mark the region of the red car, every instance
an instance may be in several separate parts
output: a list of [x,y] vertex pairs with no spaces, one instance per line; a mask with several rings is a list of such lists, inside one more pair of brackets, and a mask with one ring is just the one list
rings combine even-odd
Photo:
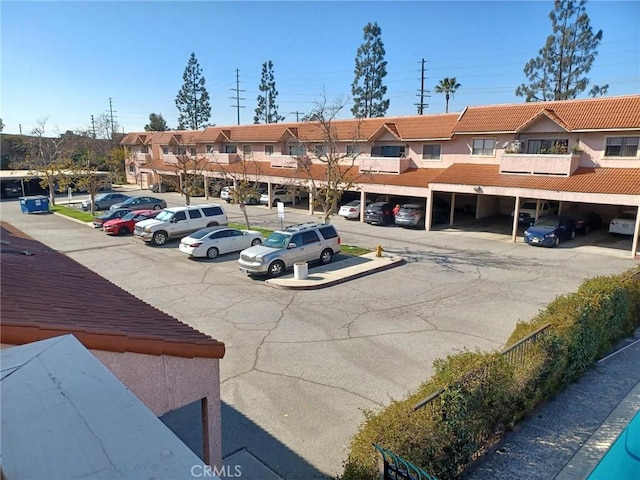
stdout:
[[131,233],[133,232],[135,223],[142,220],[154,218],[162,210],[133,210],[122,217],[107,221],[103,225],[103,231],[108,234],[113,235],[119,235]]

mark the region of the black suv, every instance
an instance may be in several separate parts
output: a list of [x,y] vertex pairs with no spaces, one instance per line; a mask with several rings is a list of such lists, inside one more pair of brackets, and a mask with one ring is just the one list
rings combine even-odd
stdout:
[[393,211],[394,206],[392,203],[384,202],[376,202],[366,207],[365,212],[364,221],[369,224],[388,225],[394,224],[395,221]]

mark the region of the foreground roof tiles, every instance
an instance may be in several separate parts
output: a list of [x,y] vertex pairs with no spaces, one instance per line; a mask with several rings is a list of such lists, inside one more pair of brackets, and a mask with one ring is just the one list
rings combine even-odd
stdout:
[[460,163],[452,165],[433,179],[433,183],[444,184],[472,185],[519,188],[588,193],[607,194],[640,195],[640,169],[634,168],[602,168],[580,167],[569,177],[538,175],[521,175],[499,173],[499,165],[489,165],[467,164]]
[[65,334],[73,334],[89,349],[184,357],[223,358],[225,351],[224,343],[198,331],[137,298],[68,257],[36,241],[9,224],[0,221],[0,232],[2,240],[0,259],[1,274],[0,310],[2,325],[0,332],[0,342],[6,344],[23,344]]

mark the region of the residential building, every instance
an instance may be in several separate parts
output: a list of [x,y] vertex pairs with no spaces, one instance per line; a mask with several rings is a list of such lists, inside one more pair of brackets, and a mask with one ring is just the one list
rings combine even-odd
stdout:
[[[129,133],[122,142],[128,149],[127,179],[144,187],[168,177],[179,180],[189,166],[206,181],[242,174],[251,180],[267,183],[269,193],[272,185],[292,183],[308,184],[308,174],[299,169],[301,162],[310,166],[304,169],[321,183],[327,170],[321,159],[331,149],[338,153],[342,165],[364,205],[367,195],[410,196],[433,205],[434,196],[446,199],[450,206],[449,224],[454,225],[456,208],[462,202],[478,219],[498,214],[513,215],[512,240],[516,240],[519,207],[524,199],[557,201],[563,213],[593,208],[602,213],[603,218],[612,218],[621,210],[637,210],[640,205],[640,95],[574,100],[466,107],[461,113],[332,121],[330,134],[317,122],[209,127],[201,131],[180,131]],[[638,249],[639,224],[637,220],[631,249],[634,256]],[[432,210],[427,208],[426,230],[430,230]]]

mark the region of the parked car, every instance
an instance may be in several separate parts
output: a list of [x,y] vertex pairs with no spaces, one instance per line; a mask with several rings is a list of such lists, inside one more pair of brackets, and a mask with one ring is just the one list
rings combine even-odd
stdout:
[[179,250],[183,253],[192,257],[205,257],[213,259],[222,254],[240,251],[253,246],[261,244],[265,237],[260,232],[252,230],[244,230],[227,227],[214,226],[201,229],[182,239],[179,246]]
[[535,223],[525,230],[524,235],[524,239],[527,244],[535,246],[544,246],[557,247],[562,240],[574,239],[576,235],[575,225],[575,221],[569,217],[565,216],[551,215],[546,215],[538,218]]
[[[301,199],[307,197],[308,193],[303,190],[276,189],[272,191],[272,198],[271,205],[276,206],[278,202],[296,204],[300,203]],[[267,191],[261,195],[260,199],[260,203],[265,205],[269,205],[269,196]]]
[[425,205],[415,204],[403,204],[395,217],[395,224],[404,227],[424,227],[425,223],[426,209]]
[[384,202],[376,202],[366,207],[364,221],[369,224],[386,225],[394,224],[394,219],[393,210],[394,206],[392,203]]
[[135,224],[140,221],[156,217],[161,210],[134,210],[121,217],[104,222],[102,227],[104,232],[111,235],[121,235],[133,233]]
[[132,210],[128,208],[119,208],[121,209],[111,210],[101,215],[94,218],[92,222],[95,228],[102,228],[104,223],[113,219],[120,218],[124,216]]
[[163,182],[150,185],[149,188],[153,193],[163,193],[168,192],[175,191],[175,187],[172,183],[168,183]]
[[[107,193],[96,195],[94,201],[94,211],[106,210],[110,208],[114,204],[122,202],[131,197],[122,193],[117,193],[113,192],[111,193]],[[91,210],[91,199],[86,199],[88,200],[83,200],[81,204],[82,210],[86,211]]]
[[635,211],[629,210],[620,213],[614,218],[610,221],[609,228],[609,233],[613,234],[634,235],[634,231],[637,213]]
[[[352,219],[356,220],[360,218],[360,212],[361,200],[355,200],[341,206],[339,210],[338,215],[343,217],[347,219]],[[370,205],[371,205],[372,201],[366,201],[365,208]]]
[[150,209],[158,210],[168,207],[165,200],[152,197],[144,196],[137,197],[131,197],[121,203],[117,203],[113,204],[109,209],[114,210],[121,208],[127,208],[131,210]]
[[290,226],[282,230],[274,231],[261,245],[257,245],[241,251],[238,263],[240,269],[248,274],[263,275],[274,277],[280,276],[298,262],[319,262],[324,265],[331,262],[334,255],[339,253],[341,248],[341,241],[337,231],[333,225],[310,222],[302,224]]
[[601,218],[597,213],[593,212],[586,212],[578,216],[576,220],[576,231],[585,235],[590,233],[590,231],[595,230],[601,228],[603,224]]
[[221,189],[220,194],[220,198],[224,200],[229,204],[232,200],[232,187],[228,186],[226,186]]
[[206,204],[204,205],[193,205],[167,208],[158,214],[155,218],[141,221],[136,224],[134,230],[135,237],[158,246],[165,244],[168,240],[185,236],[206,227],[223,225],[227,225],[227,215],[219,204]]
[[[528,200],[520,205],[518,223],[529,225],[535,221],[536,217],[536,200]],[[555,215],[558,210],[557,202],[541,201],[538,212],[538,217],[549,215]],[[514,217],[514,212],[512,212],[510,216]]]

